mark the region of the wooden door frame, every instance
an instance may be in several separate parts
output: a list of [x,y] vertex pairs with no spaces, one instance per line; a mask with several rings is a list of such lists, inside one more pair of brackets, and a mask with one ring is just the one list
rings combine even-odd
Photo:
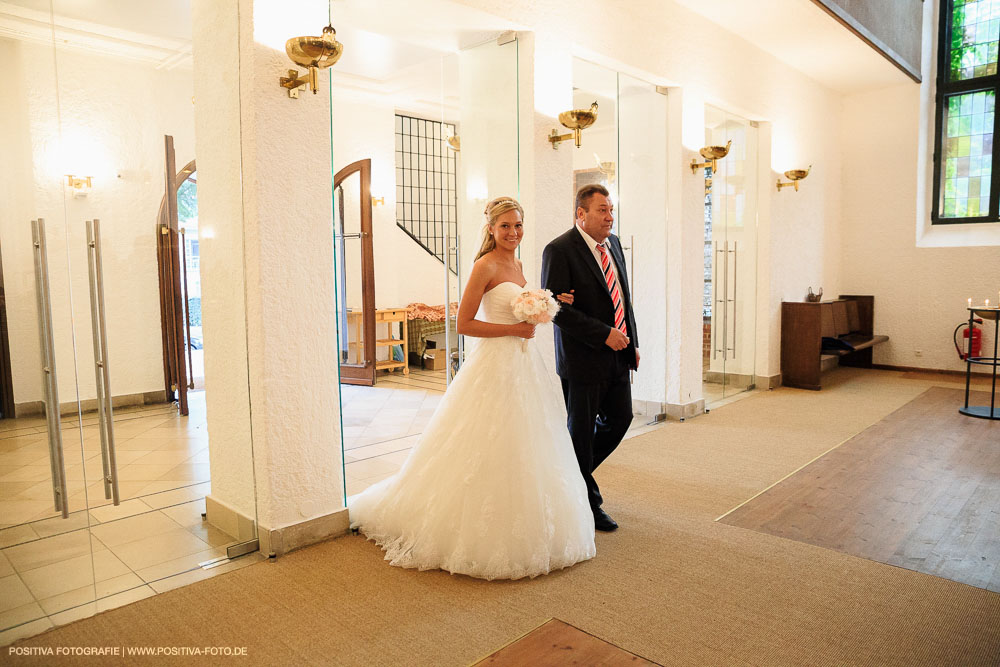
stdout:
[[2,259],[2,252],[0,252],[0,407],[3,419],[14,418],[14,407],[10,350],[6,309]]
[[[176,196],[179,186],[187,177],[182,177],[186,170],[176,171],[173,137],[164,134],[165,160],[165,186],[156,226],[157,244],[157,258],[164,365],[164,377],[166,396],[171,397],[176,393],[180,415],[187,415],[189,411],[187,397],[188,386],[186,360],[184,354],[184,308],[180,264],[181,250]],[[188,166],[194,166],[194,160]]]
[[[364,342],[365,365],[340,365],[340,379],[343,384],[373,386],[375,381],[375,278],[372,227],[372,203],[370,190],[371,170],[371,159],[366,158],[347,165],[335,174],[333,182],[333,190],[337,189],[347,177],[355,173],[360,173],[361,185],[360,201],[362,254],[362,327]],[[335,236],[337,232],[336,220],[334,220]]]

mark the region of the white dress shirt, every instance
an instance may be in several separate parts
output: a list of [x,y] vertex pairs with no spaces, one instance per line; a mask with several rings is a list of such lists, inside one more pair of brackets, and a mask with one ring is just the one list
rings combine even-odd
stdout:
[[[602,275],[604,275],[604,270],[601,261],[600,252],[597,248],[598,243],[590,236],[583,229],[578,223],[574,225],[588,246],[593,256]],[[619,289],[623,300],[622,304],[624,308],[624,293],[621,281],[614,258],[611,256],[609,247],[605,244],[605,249],[608,254],[612,270],[619,285]]]
[[[576,223],[575,227],[587,244],[593,256],[602,275],[605,274],[601,260],[600,252],[597,248],[598,242],[593,239],[590,235],[586,233],[580,225]],[[610,254],[610,250],[606,244],[605,249],[608,253],[611,267],[621,291],[621,281],[614,258]]]

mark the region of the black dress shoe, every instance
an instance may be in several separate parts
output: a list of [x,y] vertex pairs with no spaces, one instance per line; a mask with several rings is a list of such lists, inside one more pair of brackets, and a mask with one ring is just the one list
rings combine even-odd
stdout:
[[618,528],[618,524],[601,508],[594,509],[595,528],[600,531],[609,532],[616,530]]

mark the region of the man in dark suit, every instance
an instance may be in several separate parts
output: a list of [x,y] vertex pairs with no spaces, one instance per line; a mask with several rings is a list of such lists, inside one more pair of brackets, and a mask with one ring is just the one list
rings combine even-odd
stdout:
[[601,507],[603,499],[593,475],[594,470],[618,447],[632,420],[632,413],[629,371],[637,369],[639,360],[636,331],[622,249],[619,240],[611,231],[614,221],[608,190],[600,184],[583,186],[576,194],[576,217],[574,227],[550,242],[544,250],[542,262],[542,284],[554,294],[573,293],[573,305],[564,305],[555,318],[555,343],[557,372],[561,378],[568,414],[568,425],[598,530],[613,531],[618,525]]

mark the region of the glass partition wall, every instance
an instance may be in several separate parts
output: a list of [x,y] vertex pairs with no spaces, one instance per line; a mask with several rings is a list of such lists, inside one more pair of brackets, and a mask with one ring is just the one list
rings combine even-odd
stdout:
[[717,162],[716,170],[705,168],[705,230],[703,372],[703,391],[707,405],[754,388],[756,311],[757,201],[757,129],[754,123],[711,106],[706,106],[706,145],[723,146],[732,141],[728,155]]
[[[242,267],[242,230],[236,223],[236,243],[212,243],[227,231],[198,228],[189,11],[178,7],[166,22],[124,25],[111,2],[98,3],[83,17],[69,0],[54,0],[44,12],[27,2],[7,18],[25,23],[24,39],[0,38],[0,68],[6,81],[0,141],[5,154],[0,238],[10,348],[1,351],[9,362],[14,411],[0,420],[0,626],[4,643],[246,563],[229,560],[255,548],[256,527],[251,442],[214,427],[210,446],[203,379],[211,387],[242,386],[246,397],[245,329],[242,348],[211,347],[221,320],[244,322],[219,311],[232,296],[200,291],[200,272],[216,273],[233,259]],[[131,48],[116,37],[123,29],[147,36],[162,49]],[[249,431],[248,397],[241,409],[229,413],[232,429]],[[216,465],[229,474],[216,485],[211,474]],[[234,494],[231,488],[238,476],[251,485]],[[211,371],[227,367],[228,378]]]
[[[462,287],[482,240],[486,201],[500,195],[518,196],[517,40],[491,38],[448,52],[414,41],[414,33],[380,32],[379,26],[367,26],[365,17],[333,4],[333,20],[345,54],[330,71],[333,181],[337,303],[341,375],[345,495],[352,495],[395,472],[405,460],[454,375],[460,371],[466,348],[455,327]],[[359,45],[377,40],[386,57],[378,62],[366,57]]]

